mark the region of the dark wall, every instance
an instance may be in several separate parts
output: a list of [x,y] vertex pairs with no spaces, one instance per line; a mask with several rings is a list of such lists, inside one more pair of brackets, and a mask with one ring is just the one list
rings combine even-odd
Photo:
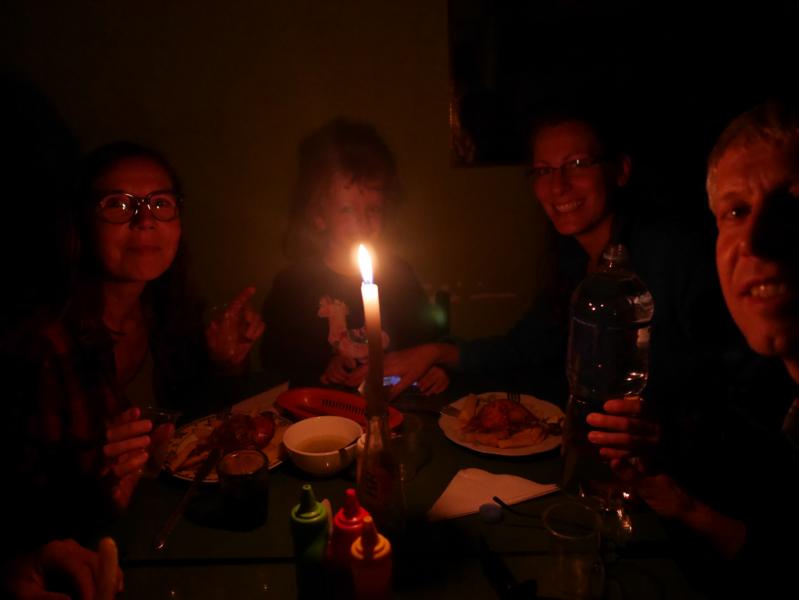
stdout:
[[[5,121],[18,123],[22,138],[10,143],[12,151],[26,145],[24,132],[52,119],[52,141],[18,153],[5,181],[14,190],[25,190],[55,149],[66,157],[120,137],[158,146],[174,162],[187,187],[186,233],[202,288],[212,302],[226,299],[247,283],[259,286],[258,303],[283,262],[279,248],[294,171],[295,144],[312,128],[340,113],[372,120],[396,151],[408,197],[390,233],[400,255],[408,259],[431,290],[448,285],[461,300],[479,292],[508,292],[517,298],[496,306],[479,302],[455,304],[454,332],[471,335],[502,329],[516,318],[536,288],[545,219],[529,195],[520,166],[453,169],[450,152],[449,4],[443,0],[375,3],[362,0],[273,2],[161,2],[142,0],[39,2],[12,0],[0,6],[0,65],[5,79],[33,94],[49,116],[26,121],[14,109],[3,107]],[[795,78],[794,71],[767,60],[772,54],[793,65],[795,52],[782,32],[797,20],[776,18],[767,10],[707,13],[706,7],[672,4],[543,1],[520,3],[536,20],[519,38],[497,39],[496,55],[528,73],[513,85],[558,87],[580,94],[586,90],[605,94],[604,76],[622,86],[615,105],[633,120],[639,171],[648,174],[667,203],[675,200],[703,212],[703,157],[722,123],[733,113],[760,98],[773,79]],[[36,243],[10,241],[22,253],[36,250]],[[564,10],[588,14],[579,20],[563,18]],[[596,16],[591,6],[621,7]],[[14,202],[30,203],[28,194],[15,192]],[[796,17],[794,2],[780,5]],[[737,90],[734,103],[728,101],[729,90]],[[58,181],[56,172],[43,181]],[[27,215],[30,204],[17,208]]]

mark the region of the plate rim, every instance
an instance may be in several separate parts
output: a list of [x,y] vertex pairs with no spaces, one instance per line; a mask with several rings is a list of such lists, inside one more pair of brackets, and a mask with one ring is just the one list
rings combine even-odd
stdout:
[[[549,437],[545,442],[530,446],[523,446],[515,448],[500,448],[461,440],[447,430],[443,424],[457,420],[457,417],[440,414],[438,421],[438,425],[444,435],[451,441],[463,447],[479,453],[509,457],[527,456],[549,452],[562,444],[562,435]],[[539,398],[530,394],[520,394],[521,402],[525,405],[525,400],[550,406],[558,411],[564,419],[566,415],[561,408],[553,403]],[[450,402],[445,406],[461,408],[455,404],[464,402],[471,395],[481,396],[494,395],[506,396],[508,392],[498,391],[487,391],[474,394],[468,394]]]
[[[199,417],[177,428],[170,444],[169,452],[176,439],[177,433],[190,427],[196,426],[201,422],[209,419],[218,418],[218,414],[214,413],[201,417]],[[170,476],[183,481],[193,482],[194,476],[181,475],[179,471],[173,471],[167,467],[167,461],[165,460],[161,470],[165,472]],[[209,475],[203,479],[201,483],[208,484],[219,484],[219,478],[214,468]],[[287,425],[291,425],[291,422],[270,407],[262,411],[259,411],[259,415],[265,412],[271,412],[275,417],[277,421],[281,421]],[[268,465],[268,470],[272,470],[284,462],[282,459],[278,459]]]

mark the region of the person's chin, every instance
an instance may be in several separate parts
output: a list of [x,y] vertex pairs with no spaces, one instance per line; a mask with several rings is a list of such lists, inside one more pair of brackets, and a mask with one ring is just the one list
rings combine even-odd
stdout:
[[573,236],[582,233],[586,228],[584,220],[578,217],[567,215],[559,215],[552,218],[552,222],[555,229],[560,235],[567,236]]
[[147,268],[140,268],[128,270],[119,277],[120,280],[132,282],[146,283],[157,279],[163,275],[168,269],[168,267],[158,266],[154,266]]
[[761,315],[754,315],[750,314],[739,315],[738,323],[750,347],[760,355],[782,357],[796,354],[799,350],[799,319],[766,318]]

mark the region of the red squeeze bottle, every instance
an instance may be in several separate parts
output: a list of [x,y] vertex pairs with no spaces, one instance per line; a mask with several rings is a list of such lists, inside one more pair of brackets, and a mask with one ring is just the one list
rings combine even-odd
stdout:
[[345,491],[344,505],[335,515],[333,522],[333,529],[329,549],[328,558],[332,567],[349,570],[350,558],[350,552],[353,542],[362,534],[363,519],[370,514],[359,504],[355,489],[350,488]]
[[387,538],[377,532],[372,517],[368,515],[364,517],[362,534],[352,545],[350,554],[356,600],[377,600],[391,597],[391,588],[392,556],[391,545]]
[[350,566],[350,551],[353,543],[361,535],[364,517],[370,514],[361,507],[355,489],[347,489],[345,493],[344,505],[334,516],[331,536],[327,554],[328,567],[330,572],[330,581],[332,598],[352,600],[353,595],[353,584]]

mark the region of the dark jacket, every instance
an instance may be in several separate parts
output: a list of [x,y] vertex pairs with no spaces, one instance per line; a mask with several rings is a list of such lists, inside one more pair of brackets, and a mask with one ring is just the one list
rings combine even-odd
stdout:
[[[364,325],[364,318],[360,278],[345,276],[330,270],[319,257],[298,261],[277,275],[263,306],[263,316],[267,332],[263,339],[261,353],[264,368],[277,370],[294,386],[319,386],[321,377],[337,350],[330,342],[334,319],[338,319],[356,341],[363,332],[358,332]],[[389,338],[388,351],[405,348],[435,339],[438,329],[434,320],[433,309],[411,268],[406,263],[386,256],[375,274],[375,282],[379,287],[382,328]],[[334,304],[337,315],[327,315]]]
[[[665,396],[666,383],[688,374],[695,375],[707,361],[722,352],[736,335],[721,295],[713,259],[712,235],[688,229],[676,221],[621,210],[613,221],[612,242],[625,244],[630,254],[633,269],[652,293],[655,309],[652,326],[649,382],[645,394],[657,404],[656,396]],[[512,386],[563,405],[568,395],[565,367],[567,349],[569,307],[572,294],[587,273],[588,256],[574,238],[559,236],[555,241],[551,254],[552,264],[543,289],[531,308],[510,331],[503,335],[460,343],[462,371],[493,376],[499,384]],[[673,401],[664,397],[662,402]]]

